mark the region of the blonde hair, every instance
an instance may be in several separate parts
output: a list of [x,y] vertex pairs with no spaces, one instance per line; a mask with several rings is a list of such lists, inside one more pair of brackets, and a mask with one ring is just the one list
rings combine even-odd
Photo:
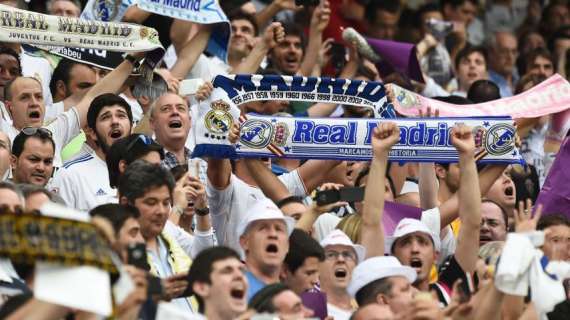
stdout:
[[336,228],[342,231],[350,238],[353,243],[360,243],[360,235],[361,231],[362,219],[359,214],[350,214],[350,215],[343,217],[338,224]]

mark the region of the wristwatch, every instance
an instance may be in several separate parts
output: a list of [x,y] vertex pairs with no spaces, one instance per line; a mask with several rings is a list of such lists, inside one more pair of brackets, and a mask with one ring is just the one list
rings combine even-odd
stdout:
[[135,69],[139,67],[140,65],[140,61],[141,59],[134,56],[128,53],[124,53],[126,54],[123,54],[123,58],[131,63]]
[[203,208],[195,208],[194,210],[196,215],[201,216],[205,216],[209,214],[209,208],[207,207]]

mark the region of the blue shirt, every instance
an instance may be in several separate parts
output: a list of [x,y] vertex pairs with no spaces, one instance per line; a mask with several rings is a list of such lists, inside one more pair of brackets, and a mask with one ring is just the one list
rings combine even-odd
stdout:
[[[499,87],[501,98],[513,96],[513,92],[509,85],[507,79],[495,72],[491,70],[489,70],[489,79],[493,82]],[[515,72],[513,72],[512,79],[513,86],[517,83],[518,79],[518,74]]]
[[249,271],[248,272],[247,270],[246,275],[248,282],[248,286],[247,299],[248,303],[249,303],[252,297],[259,291],[267,285],[258,279]]

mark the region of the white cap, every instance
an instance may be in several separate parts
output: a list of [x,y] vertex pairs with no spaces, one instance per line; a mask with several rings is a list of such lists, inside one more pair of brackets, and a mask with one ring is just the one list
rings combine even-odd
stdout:
[[355,297],[357,292],[365,286],[374,281],[390,277],[398,276],[402,276],[408,279],[412,284],[416,279],[417,275],[416,271],[412,268],[401,264],[398,259],[393,256],[381,256],[367,259],[358,265],[352,272],[352,278],[347,290],[351,297]]
[[274,202],[267,198],[258,200],[257,200],[249,210],[248,209],[249,213],[247,215],[238,225],[237,232],[239,238],[246,232],[248,226],[253,222],[260,220],[280,220],[284,221],[287,227],[287,231],[289,236],[291,234],[295,226],[296,221],[291,217],[285,216],[280,209],[276,206]]
[[335,229],[326,236],[320,243],[321,247],[325,248],[332,245],[339,245],[352,247],[355,251],[357,256],[357,264],[365,260],[366,250],[362,245],[354,244],[348,236],[341,230]]
[[415,232],[420,232],[428,234],[431,238],[434,244],[435,249],[438,253],[440,250],[440,241],[439,237],[434,234],[422,221],[415,219],[409,218],[405,218],[400,220],[394,231],[393,235],[387,237],[385,244],[385,252],[390,254],[394,243],[398,238],[402,237]]

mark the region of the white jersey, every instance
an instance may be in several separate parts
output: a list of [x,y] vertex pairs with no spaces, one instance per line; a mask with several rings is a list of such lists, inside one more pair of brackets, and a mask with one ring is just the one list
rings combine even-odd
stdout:
[[[239,252],[242,252],[239,242],[239,237],[237,233],[238,224],[247,216],[249,208],[257,201],[266,198],[261,189],[248,185],[236,176],[232,174],[229,185],[223,190],[216,190],[208,181],[207,188],[207,193],[213,227],[216,233],[219,245],[227,246]],[[286,173],[278,177],[287,188],[292,195],[299,196],[306,196],[306,189],[296,169],[290,173]]]
[[327,303],[327,310],[328,316],[332,316],[334,320],[346,320],[350,319],[351,315],[353,314],[354,310],[348,310],[342,309],[330,303]]
[[53,100],[49,86],[51,80],[52,74],[52,70],[48,60],[42,57],[32,55],[32,54],[23,51],[20,55],[21,64],[22,70],[22,75],[28,77],[32,77],[36,78],[41,81],[42,86],[43,96],[45,105],[48,106],[52,104]]
[[[52,137],[55,143],[54,167],[58,168],[62,165],[61,150],[76,136],[80,133],[80,129],[79,116],[76,109],[74,107],[60,114],[51,122],[43,127],[52,132]],[[12,144],[19,131],[11,123],[0,118],[0,130],[6,133],[9,137]]]
[[68,206],[83,211],[88,211],[99,205],[109,203],[117,203],[116,190],[110,187],[107,166],[105,161],[98,157],[94,151],[86,144],[84,144],[80,153],[76,156],[68,161],[59,169],[50,183],[49,189],[63,198]]
[[48,123],[55,119],[60,114],[66,111],[65,110],[64,102],[62,101],[50,105],[46,105],[44,120],[45,123]]

